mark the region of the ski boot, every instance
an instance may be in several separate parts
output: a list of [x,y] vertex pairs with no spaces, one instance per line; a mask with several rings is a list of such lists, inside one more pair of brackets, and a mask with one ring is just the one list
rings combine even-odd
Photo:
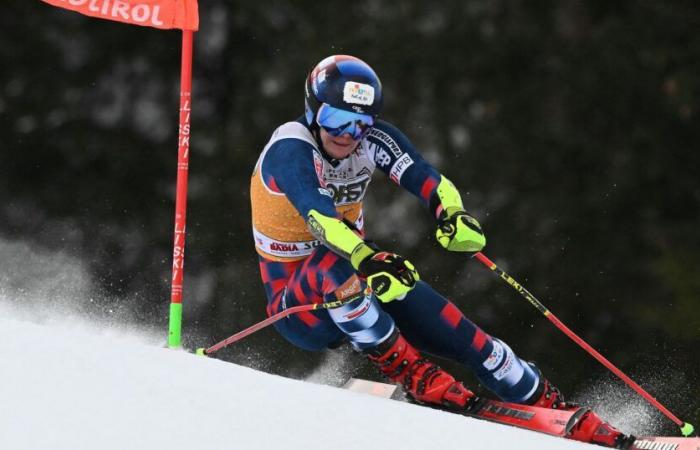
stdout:
[[565,410],[577,407],[578,405],[571,403],[567,403],[558,388],[552,385],[548,380],[544,378],[539,370],[535,369],[538,374],[540,382],[535,392],[528,403],[530,405],[544,408],[557,409],[561,409]]
[[[588,410],[581,417],[575,425],[567,437],[571,439],[613,448],[628,449],[635,440],[634,436],[629,436],[624,434],[602,419],[592,411]],[[566,402],[561,392],[546,379],[537,371],[540,377],[540,384],[537,389],[531,400],[528,404],[539,407],[566,410],[578,408],[578,405],[570,402]]]
[[625,435],[614,427],[602,419],[592,411],[588,410],[578,421],[571,431],[570,439],[591,443],[603,446],[621,449],[626,449],[630,448],[636,438],[631,435]]
[[396,328],[389,338],[377,346],[363,352],[380,370],[383,374],[393,381],[402,384],[406,392],[418,402],[423,403],[442,406],[449,409],[458,410],[468,409],[478,398],[459,381],[430,361],[423,359],[418,351],[406,341]]

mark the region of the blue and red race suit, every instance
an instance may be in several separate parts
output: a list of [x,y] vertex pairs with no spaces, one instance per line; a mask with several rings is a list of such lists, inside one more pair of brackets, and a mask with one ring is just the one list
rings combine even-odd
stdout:
[[[376,168],[387,175],[391,180],[417,197],[427,208],[440,180],[440,173],[425,160],[402,132],[388,122],[379,120],[349,157],[335,161],[323,151],[309,128],[300,120],[281,125],[274,133],[258,159],[251,181],[252,225],[256,251],[259,255],[261,275],[268,299],[267,312],[271,315],[296,305],[332,301],[363,290],[364,283],[348,260],[335,253],[312,235],[305,220],[311,210],[352,223],[359,233],[364,234],[363,200]],[[326,350],[347,338],[356,350],[365,350],[381,343],[398,327],[405,338],[421,351],[457,361],[470,367],[484,385],[506,401],[523,402],[532,396],[539,383],[537,372],[521,359],[503,342],[489,335],[465,317],[455,305],[422,280],[403,299],[381,304],[371,293],[339,308],[294,314],[275,324],[276,329],[292,344],[311,351]]]

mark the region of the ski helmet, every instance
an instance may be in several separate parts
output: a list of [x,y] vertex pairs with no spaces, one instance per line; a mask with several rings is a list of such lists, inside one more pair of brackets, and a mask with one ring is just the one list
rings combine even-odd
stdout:
[[305,113],[307,124],[313,129],[322,127],[333,134],[350,132],[356,139],[367,132],[382,109],[383,98],[381,82],[372,68],[363,61],[355,57],[346,55],[334,55],[326,58],[316,65],[308,75],[305,85]]

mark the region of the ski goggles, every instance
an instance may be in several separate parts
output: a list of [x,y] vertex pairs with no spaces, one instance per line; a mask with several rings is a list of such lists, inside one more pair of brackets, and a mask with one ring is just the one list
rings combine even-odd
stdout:
[[366,136],[374,124],[374,117],[370,115],[360,114],[336,108],[324,103],[320,107],[317,114],[317,123],[329,134],[334,137],[339,137],[345,134],[349,134],[354,140],[358,140]]

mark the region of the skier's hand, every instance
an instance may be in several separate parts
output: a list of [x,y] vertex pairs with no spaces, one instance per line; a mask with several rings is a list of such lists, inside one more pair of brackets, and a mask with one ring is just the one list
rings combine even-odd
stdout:
[[448,208],[442,212],[438,220],[438,227],[436,233],[436,238],[441,245],[449,251],[466,252],[474,253],[480,251],[487,243],[479,222],[460,208]]
[[362,259],[356,267],[361,274],[367,277],[368,284],[378,299],[385,303],[404,296],[412,289],[420,278],[413,264],[401,256],[390,252],[378,251],[370,250],[373,252]]

